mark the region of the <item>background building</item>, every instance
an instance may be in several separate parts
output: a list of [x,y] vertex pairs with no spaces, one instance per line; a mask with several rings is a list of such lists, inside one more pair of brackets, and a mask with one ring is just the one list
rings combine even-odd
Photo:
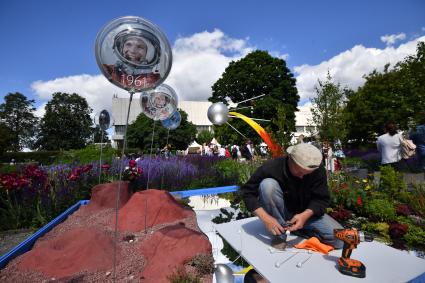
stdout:
[[[206,101],[179,101],[178,107],[188,114],[188,121],[192,122],[196,127],[198,132],[205,130],[212,131],[212,123],[208,120],[207,113],[209,106],[213,103]],[[128,108],[129,98],[119,98],[115,95],[112,100],[112,115],[114,118],[114,131],[112,135],[112,143],[114,147],[123,142],[126,119]],[[311,106],[298,106],[299,111],[295,113],[296,115],[296,131],[294,134],[295,139],[302,134],[306,137],[317,131],[317,127],[312,122]],[[129,120],[129,124],[136,120],[137,116],[141,113],[141,109],[138,97],[131,102]]]

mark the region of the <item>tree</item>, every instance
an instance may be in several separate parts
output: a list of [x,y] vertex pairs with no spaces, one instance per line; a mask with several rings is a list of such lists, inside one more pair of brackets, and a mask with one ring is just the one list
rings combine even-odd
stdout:
[[345,89],[342,89],[339,83],[335,85],[329,72],[325,81],[318,80],[318,85],[316,88],[316,96],[311,100],[313,104],[312,113],[313,122],[317,125],[321,139],[333,142],[338,139],[340,140],[344,140],[346,131],[345,128],[345,123],[343,113],[345,105],[345,94],[349,90]]
[[375,70],[365,77],[366,83],[355,92],[348,96],[348,101],[345,113],[348,130],[347,139],[352,141],[355,144],[360,144],[374,146],[377,136],[383,133],[383,127],[388,122],[395,122],[401,130],[408,130],[412,123],[420,121],[419,115],[425,108],[425,43],[419,42],[417,48],[417,54],[406,57],[403,61],[396,64],[394,68],[390,70],[388,63],[382,73]]
[[96,143],[110,143],[109,136],[108,138],[108,133],[104,130],[102,130],[97,124],[95,128],[92,128],[93,134],[93,142]]
[[209,144],[210,141],[214,138],[214,134],[211,132],[207,130],[202,130],[204,131],[199,132],[196,138],[197,142],[202,145],[203,143]]
[[147,152],[149,152],[151,145],[153,128],[155,122],[155,132],[153,142],[153,148],[163,148],[167,143],[167,135],[168,137],[168,144],[170,144],[173,149],[186,149],[190,143],[190,142],[194,140],[196,135],[196,126],[187,120],[187,113],[180,109],[179,110],[181,117],[181,123],[179,127],[174,130],[170,130],[170,131],[162,126],[160,121],[155,121],[147,117],[142,112],[133,123],[128,126],[127,136],[128,146],[131,148],[139,148]]
[[12,134],[10,130],[6,125],[6,124],[0,122],[0,154],[1,154],[10,149],[12,149],[12,143],[13,139]]
[[[237,62],[232,61],[226,69],[222,76],[212,87],[212,96],[209,101],[226,103],[230,100],[233,102],[239,102],[265,93],[264,97],[239,105],[239,107],[248,106],[254,106],[236,111],[249,117],[265,119],[275,119],[278,106],[282,106],[286,114],[287,123],[284,126],[284,132],[287,134],[295,130],[295,112],[299,98],[295,84],[295,80],[293,75],[287,67],[284,60],[270,56],[266,51],[261,51],[257,50],[249,54]],[[226,124],[221,126],[215,126],[214,131],[217,138],[223,143],[238,143],[242,145],[244,138]],[[252,128],[248,125],[239,119],[229,119],[229,123],[237,129],[244,135],[256,143],[260,143],[260,138]],[[276,124],[268,122],[260,123],[270,133],[280,130]]]
[[92,110],[88,105],[86,99],[75,93],[71,94],[58,92],[53,94],[53,98],[48,102],[45,108],[46,110],[45,114],[41,120],[39,137],[36,144],[40,148],[46,150],[56,150],[60,149],[64,150],[73,149],[79,149],[85,147],[90,140],[92,133],[92,121],[90,117]]
[[11,139],[11,150],[18,151],[25,147],[32,147],[34,141],[33,137],[37,128],[38,119],[34,115],[35,108],[31,105],[36,101],[32,100],[28,100],[27,97],[20,93],[16,92],[17,93],[10,93],[5,96],[5,103],[0,105],[0,118],[10,131]]

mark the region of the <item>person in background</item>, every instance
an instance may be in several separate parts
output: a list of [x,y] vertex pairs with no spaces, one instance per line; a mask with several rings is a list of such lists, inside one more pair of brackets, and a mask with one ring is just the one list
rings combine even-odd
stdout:
[[385,125],[384,129],[386,133],[378,137],[377,142],[377,148],[381,155],[381,165],[386,166],[392,166],[395,170],[399,170],[400,167],[399,162],[401,159],[401,152],[400,154],[401,142],[402,136],[397,133],[397,128],[395,124],[390,122]]
[[420,119],[419,124],[414,132],[410,133],[409,137],[413,142],[416,146],[416,153],[418,160],[418,168],[425,172],[425,112],[423,112],[421,116],[421,121]]

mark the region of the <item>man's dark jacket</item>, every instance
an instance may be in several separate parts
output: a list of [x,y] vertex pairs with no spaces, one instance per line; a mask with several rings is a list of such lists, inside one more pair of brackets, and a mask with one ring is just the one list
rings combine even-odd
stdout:
[[330,198],[327,183],[326,171],[322,165],[310,174],[304,175],[301,179],[291,175],[288,166],[288,157],[281,157],[268,161],[258,168],[248,181],[248,182],[241,187],[242,196],[249,211],[253,211],[260,207],[259,198],[259,183],[266,178],[273,178],[278,182],[283,192],[283,196],[285,205],[289,212],[296,214],[300,213],[309,208],[314,212],[314,216],[322,216],[329,205]]

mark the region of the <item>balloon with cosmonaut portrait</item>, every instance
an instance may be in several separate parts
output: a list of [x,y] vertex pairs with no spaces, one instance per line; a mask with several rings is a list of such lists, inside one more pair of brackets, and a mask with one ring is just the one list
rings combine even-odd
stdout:
[[130,16],[126,16],[114,20],[108,23],[97,35],[95,47],[96,60],[99,67],[103,74],[111,83],[132,93],[145,91],[153,89],[161,84],[166,78],[170,71],[172,63],[172,54],[170,45],[164,33],[154,24],[140,17]]
[[179,111],[175,111],[170,117],[161,121],[162,125],[166,128],[170,130],[173,130],[180,126],[181,122],[181,113],[180,115]]
[[143,113],[149,118],[156,120],[164,120],[168,118],[176,111],[177,111],[178,99],[177,95],[173,88],[165,84],[163,84],[158,87],[152,90],[148,91],[142,93],[140,97],[140,103]]

